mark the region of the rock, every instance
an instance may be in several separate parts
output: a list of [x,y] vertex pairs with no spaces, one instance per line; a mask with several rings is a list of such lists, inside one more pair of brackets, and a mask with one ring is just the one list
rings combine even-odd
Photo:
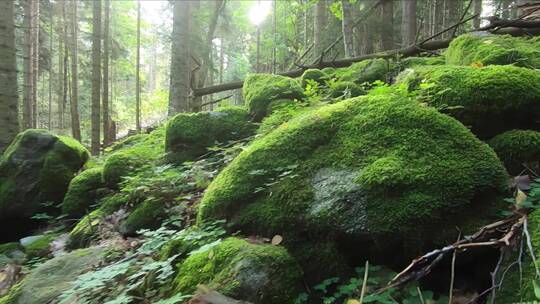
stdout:
[[248,136],[254,133],[255,127],[249,120],[249,116],[246,110],[240,107],[222,107],[213,112],[185,113],[178,114],[168,122],[166,132],[166,148],[169,153],[168,159],[180,164],[185,161],[193,161],[198,157],[208,152],[207,148],[214,146],[218,143],[224,143],[228,141],[240,139]]
[[73,139],[60,136],[55,136],[43,130],[34,130],[30,129],[19,134],[5,152],[4,156],[0,163],[0,222],[9,219],[27,219],[39,212],[43,212],[47,208],[42,205],[46,202],[61,203],[68,188],[68,184],[89,158],[89,153],[80,143]]
[[62,212],[72,217],[79,218],[91,210],[93,206],[97,204],[100,198],[102,198],[107,191],[103,178],[103,168],[93,168],[84,171],[78,175],[70,182],[68,190],[62,204]]
[[71,287],[71,283],[81,274],[88,270],[90,266],[94,265],[103,260],[105,251],[105,248],[99,247],[78,250],[52,259],[40,265],[24,278],[20,283],[13,287],[5,297],[0,298],[0,304],[37,304],[50,303]]
[[401,84],[418,96],[419,100],[455,117],[465,125],[471,127],[473,133],[483,139],[487,139],[508,130],[517,129],[527,129],[540,130],[540,122],[537,118],[540,114],[540,71],[512,66],[489,66],[481,68],[468,66],[433,66],[431,67],[419,67],[413,71],[407,71],[405,76],[398,77]]
[[366,94],[365,90],[359,85],[353,82],[347,81],[340,81],[330,85],[329,91],[332,98],[342,98],[347,99],[353,97],[361,96]]
[[50,245],[59,234],[53,233],[28,237],[20,240],[21,245],[25,248],[25,252],[29,260],[30,259],[40,257],[44,257],[48,256],[51,252]]
[[103,179],[106,185],[111,188],[117,189],[119,185],[124,179],[126,177],[134,175],[140,171],[148,162],[143,155],[138,154],[137,151],[129,150],[122,150],[115,153],[108,157],[105,162],[103,168]]
[[[257,139],[220,173],[209,186],[199,206],[198,223],[226,218],[235,232],[237,228],[249,235],[256,234],[268,237],[279,234],[286,240],[300,238],[304,234],[316,240],[331,239],[349,246],[355,242],[367,242],[365,247],[358,247],[357,251],[370,249],[369,242],[384,246],[392,244],[403,250],[405,245],[415,255],[430,244],[444,244],[455,239],[454,226],[469,231],[494,218],[499,206],[494,199],[506,192],[507,184],[506,172],[494,152],[454,119],[399,95],[388,88],[369,95],[340,102],[297,117],[261,138]],[[372,246],[379,254],[385,250]]]
[[243,96],[249,112],[255,121],[259,121],[270,113],[269,107],[272,102],[279,100],[292,100],[296,99],[300,100],[305,97],[303,89],[295,79],[277,75],[265,74],[250,74],[245,80],[243,88]]
[[536,37],[531,38],[517,37],[506,35],[465,34],[458,37],[451,42],[448,48],[445,52],[446,63],[453,65],[469,65],[473,64],[478,65],[508,65],[510,64],[523,67],[534,68],[540,68],[540,38]]
[[120,232],[125,236],[132,236],[137,234],[135,233],[141,229],[154,229],[159,228],[163,219],[166,217],[166,209],[163,202],[154,200],[146,200],[132,211],[127,218],[120,227]]
[[436,56],[432,57],[408,57],[403,59],[399,61],[399,65],[401,69],[412,68],[419,66],[443,65],[445,64],[445,58],[442,56]]
[[319,84],[324,85],[325,81],[329,79],[325,72],[321,70],[317,69],[307,69],[303,74],[300,79],[301,87],[306,88],[309,82],[313,81]]
[[365,60],[352,64],[350,67],[337,69],[335,72],[335,76],[338,81],[346,81],[353,82],[357,84],[370,83],[376,81],[380,81],[387,82],[387,75],[392,69],[390,62],[384,59],[371,59],[369,60]]
[[540,132],[529,130],[512,130],[496,136],[488,142],[503,162],[509,173],[513,175],[518,175],[525,170],[528,174],[527,168],[528,168],[536,172],[540,169]]
[[228,238],[220,243],[203,251],[192,254],[186,260],[179,264],[178,276],[175,280],[177,286],[176,291],[186,294],[193,293],[200,283],[221,293],[226,296],[254,303],[267,304],[290,303],[296,296],[302,280],[302,271],[296,262],[283,247],[270,245],[256,245],[237,238]]

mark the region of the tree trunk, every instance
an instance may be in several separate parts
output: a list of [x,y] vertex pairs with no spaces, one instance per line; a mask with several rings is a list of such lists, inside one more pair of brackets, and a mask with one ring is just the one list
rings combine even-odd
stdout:
[[32,35],[33,45],[32,49],[33,55],[33,66],[32,64],[33,72],[32,74],[33,78],[32,83],[33,81],[32,108],[33,106],[32,115],[32,127],[37,129],[37,118],[38,114],[37,107],[37,101],[38,103],[37,95],[39,72],[39,60],[40,54],[39,50],[40,46],[39,40],[40,24],[40,0],[35,0],[31,3],[33,4],[32,15],[33,20]]
[[110,0],[105,0],[104,17],[104,21],[103,48],[104,49],[103,56],[103,85],[102,96],[103,118],[103,135],[104,137],[103,142],[106,147],[112,142],[110,142],[109,133],[110,135],[109,128],[110,130],[109,124],[110,120],[109,115],[109,41],[110,43],[109,35],[110,13]]
[[53,74],[52,63],[53,43],[54,31],[53,27],[54,23],[53,10],[51,6],[49,13],[49,20],[50,24],[49,33],[49,52],[52,58],[49,58],[48,75],[48,130],[51,131],[53,127],[52,124],[52,118],[53,114],[52,107],[52,84]]
[[190,11],[191,5],[190,1],[173,1],[173,25],[171,57],[170,88],[168,115],[170,117],[181,112],[187,112],[189,108],[190,78],[190,71],[189,67],[190,57],[190,23],[191,13]]
[[138,0],[137,3],[137,39],[136,62],[136,127],[137,133],[141,133],[141,101],[140,97],[141,93],[140,80],[140,35],[141,13],[141,7],[140,0]]
[[15,33],[14,26],[14,3],[11,1],[0,1],[0,39],[3,43],[0,46],[0,74],[0,155],[5,150],[19,131],[18,108],[17,74],[16,63]]
[[402,41],[403,41],[402,45],[405,46],[415,43],[416,34],[417,30],[417,21],[416,16],[417,0],[408,0],[406,1],[402,1],[402,9],[403,13],[402,18]]
[[101,0],[93,0],[93,18],[92,49],[92,90],[91,97],[92,101],[91,120],[92,129],[91,132],[91,153],[94,155],[99,155],[100,151],[100,98],[101,76],[101,8]]
[[[81,135],[79,114],[78,107],[78,24],[77,1],[71,2],[72,6],[71,23],[70,30],[71,28],[71,94],[70,103],[71,123],[72,135],[76,140],[81,141]],[[66,60],[66,69],[64,74],[66,78],[65,85],[67,84],[67,59]],[[67,38],[66,40],[66,46],[67,44]]]
[[473,21],[473,28],[476,29],[480,27],[481,19],[482,7],[482,0],[474,0],[474,12],[475,16],[476,14],[478,15]]
[[349,0],[342,0],[342,30],[344,46],[345,53],[345,57],[354,57],[355,55],[354,41],[353,24],[354,23],[353,16],[353,8]]
[[326,8],[326,0],[319,0],[315,6],[314,31],[313,40],[314,38],[314,46],[313,51],[314,59],[319,58],[322,54],[325,48],[325,44],[324,37],[325,32],[327,23]]
[[381,45],[383,50],[389,50],[394,48],[393,29],[393,0],[382,0],[382,14],[381,18],[382,22],[382,31],[380,31],[381,35]]
[[33,107],[32,105],[33,97],[32,95],[34,91],[33,86],[33,66],[34,62],[33,57],[33,43],[32,36],[33,20],[32,16],[33,0],[23,0],[24,14],[23,26],[24,30],[24,54],[23,59],[24,73],[23,96],[23,129],[28,129],[32,128]]
[[224,58],[225,54],[224,49],[224,43],[225,41],[223,37],[222,37],[220,41],[220,60],[219,79],[219,83],[221,84],[223,83],[224,65]]

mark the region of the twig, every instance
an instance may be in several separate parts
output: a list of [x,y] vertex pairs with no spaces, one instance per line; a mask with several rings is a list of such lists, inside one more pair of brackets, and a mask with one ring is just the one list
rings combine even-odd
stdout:
[[363,302],[363,300],[367,286],[368,275],[369,271],[369,261],[366,261],[365,265],[365,269],[363,282],[360,297],[360,301],[359,299],[360,304],[364,303]]
[[228,96],[212,101],[207,102],[200,105],[200,107],[202,107],[210,104],[214,104],[222,101],[232,97],[234,95],[228,95]]
[[[473,0],[470,0],[462,15],[460,19],[461,22],[465,17],[472,4]],[[455,37],[455,35],[457,31],[459,26],[455,27],[451,35],[451,38]]]
[[[497,275],[504,258],[504,248],[500,248],[500,252],[499,259],[494,270],[491,275],[492,282],[492,286],[496,286],[497,285],[496,283]],[[493,288],[492,291],[491,300],[491,304],[495,304],[496,294],[496,288]]]
[[440,31],[429,37],[425,39],[421,42],[416,45],[419,45],[420,46],[428,41],[445,33],[473,19],[479,16],[479,14],[476,14],[463,20],[447,28]]
[[[453,294],[455,275],[455,265],[457,252],[455,249],[452,256],[451,267],[451,277],[449,291],[449,299],[448,303],[451,304],[453,303]],[[459,241],[461,237],[461,233],[458,234],[457,242],[459,242]]]
[[425,299],[424,301],[423,295],[419,286],[416,287],[416,288],[420,298],[421,304],[425,304]]
[[532,244],[530,235],[528,229],[528,221],[526,218],[523,225],[523,232],[525,233],[527,244],[528,249],[532,259],[534,267],[535,267],[536,277],[539,277],[540,275],[540,271],[536,262],[536,259]]

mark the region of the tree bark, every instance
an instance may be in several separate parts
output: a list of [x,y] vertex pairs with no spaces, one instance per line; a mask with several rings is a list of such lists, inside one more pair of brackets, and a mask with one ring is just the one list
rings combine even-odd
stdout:
[[354,57],[355,55],[354,41],[353,24],[354,23],[353,18],[353,8],[349,0],[342,0],[342,30],[344,46],[345,53],[345,57]]
[[381,10],[382,14],[381,18],[382,22],[382,30],[380,31],[381,35],[381,45],[383,50],[390,50],[394,48],[393,27],[393,0],[382,0],[382,8]]
[[53,114],[52,105],[52,87],[53,89],[52,82],[53,77],[52,60],[53,47],[54,29],[54,20],[53,13],[54,11],[51,6],[49,13],[49,51],[51,58],[49,58],[48,73],[48,130],[51,131],[53,127],[52,124],[52,118]]
[[32,36],[33,20],[32,16],[33,0],[23,0],[24,16],[23,24],[24,32],[24,52],[23,61],[24,71],[23,94],[23,129],[28,129],[32,128],[33,107],[32,105],[34,88],[33,90],[33,66],[34,62],[33,57],[33,43]]
[[109,45],[110,39],[109,35],[110,13],[110,0],[105,0],[104,15],[104,20],[103,47],[103,81],[102,88],[103,86],[102,95],[103,121],[103,142],[106,147],[111,143],[110,138],[110,130],[109,122],[110,124],[109,109]]
[[32,67],[33,70],[32,74],[33,78],[32,80],[33,84],[32,87],[33,91],[32,96],[32,128],[37,128],[37,118],[38,114],[37,105],[37,93],[39,73],[39,60],[40,54],[39,50],[40,46],[39,40],[40,26],[40,1],[35,0],[31,2],[33,6],[31,18],[33,19],[32,36],[33,43],[32,50],[33,55],[32,58],[33,62]]
[[[71,94],[70,103],[71,123],[72,135],[76,140],[81,141],[81,136],[80,121],[78,107],[78,18],[77,1],[73,1],[71,4],[72,13],[71,16],[71,27],[70,25],[71,33]],[[67,60],[66,63],[66,70],[64,74],[66,78],[65,85],[67,84]],[[66,40],[66,46],[67,44],[67,38]],[[67,59],[67,53],[66,56]]]
[[19,130],[17,76],[14,20],[14,3],[11,1],[0,1],[0,39],[3,43],[0,46],[0,82],[0,155],[7,148]]
[[181,112],[188,112],[189,108],[190,80],[190,49],[190,31],[191,5],[190,1],[173,1],[173,26],[171,54],[170,89],[168,115],[170,117]]
[[100,151],[100,98],[101,76],[101,8],[101,0],[93,0],[93,22],[92,45],[92,91],[91,96],[92,100],[91,121],[92,128],[91,133],[91,153],[94,155],[99,155]]
[[319,0],[315,6],[314,31],[313,40],[314,38],[314,46],[313,51],[314,59],[319,58],[322,54],[325,48],[325,31],[327,26],[326,5],[326,0]]
[[141,93],[140,78],[140,35],[141,13],[141,7],[140,0],[138,0],[137,3],[137,39],[136,62],[136,129],[139,134],[141,131],[141,101],[140,97]]
[[403,13],[402,18],[402,45],[404,46],[413,44],[415,41],[417,29],[417,20],[416,16],[417,2],[416,0],[407,0],[402,2],[402,9]]
[[482,5],[482,0],[474,0],[474,14],[477,15],[478,15],[473,21],[473,28],[476,29],[480,27],[481,21]]

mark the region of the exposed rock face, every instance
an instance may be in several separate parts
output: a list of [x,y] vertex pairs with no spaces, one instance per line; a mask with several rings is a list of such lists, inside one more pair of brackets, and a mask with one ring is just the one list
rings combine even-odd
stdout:
[[36,213],[44,210],[43,203],[51,202],[56,203],[62,202],[70,182],[88,159],[89,155],[87,150],[78,142],[70,138],[53,135],[43,130],[27,130],[17,136],[13,143],[9,146],[0,162],[0,221],[8,219],[29,218]]

